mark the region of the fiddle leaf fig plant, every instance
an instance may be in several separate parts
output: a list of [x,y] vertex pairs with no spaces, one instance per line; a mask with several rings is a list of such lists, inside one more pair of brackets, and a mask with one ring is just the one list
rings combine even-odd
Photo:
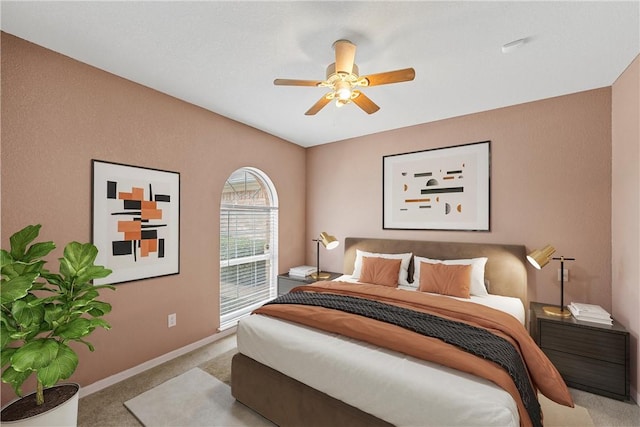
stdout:
[[87,346],[91,352],[95,348],[84,339],[98,327],[110,329],[110,325],[102,317],[111,311],[111,304],[97,300],[101,288],[116,289],[110,285],[93,286],[91,280],[107,277],[112,270],[94,264],[98,250],[92,243],[71,242],[65,246],[57,274],[44,269],[45,262],[43,258],[56,248],[52,241],[32,243],[39,235],[41,224],[27,226],[10,237],[10,250],[0,249],[1,266],[0,297],[0,330],[2,381],[11,385],[18,396],[22,396],[22,384],[34,373],[37,381],[36,401],[39,405],[44,403],[44,389],[72,376],[78,364],[78,354],[67,344],[71,341],[77,341]]

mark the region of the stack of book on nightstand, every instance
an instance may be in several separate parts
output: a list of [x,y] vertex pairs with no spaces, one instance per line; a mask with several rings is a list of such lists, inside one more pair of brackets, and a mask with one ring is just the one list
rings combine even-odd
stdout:
[[315,272],[316,272],[317,268],[314,266],[296,266],[298,267],[294,267],[290,268],[289,272],[289,276],[304,278],[309,275]]
[[582,321],[611,325],[613,324],[612,316],[608,312],[598,305],[571,302],[568,307],[575,319]]

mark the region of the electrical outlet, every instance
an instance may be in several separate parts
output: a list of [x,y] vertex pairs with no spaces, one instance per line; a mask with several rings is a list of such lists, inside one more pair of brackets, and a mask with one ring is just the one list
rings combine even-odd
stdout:
[[[565,283],[569,281],[569,270],[565,268],[564,271],[564,279],[563,279]],[[561,270],[560,267],[557,271],[557,279],[559,283],[561,280]]]
[[174,313],[168,315],[168,327],[170,328],[176,326],[177,321],[176,314]]

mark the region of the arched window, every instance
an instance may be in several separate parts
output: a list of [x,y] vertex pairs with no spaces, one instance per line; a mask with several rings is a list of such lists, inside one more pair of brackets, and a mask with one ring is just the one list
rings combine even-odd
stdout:
[[277,293],[278,249],[278,205],[277,194],[271,180],[258,169],[245,167],[237,170],[227,179],[221,196],[220,231],[220,329],[225,329],[236,324],[239,318],[247,314],[267,301],[275,297]]

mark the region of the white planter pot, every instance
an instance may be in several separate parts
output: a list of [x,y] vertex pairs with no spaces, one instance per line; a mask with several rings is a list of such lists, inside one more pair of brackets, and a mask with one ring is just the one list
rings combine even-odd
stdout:
[[[71,385],[76,387],[76,391],[74,395],[64,402],[46,412],[23,419],[14,421],[2,421],[1,424],[6,426],[17,427],[73,427],[77,426],[78,405],[80,388],[78,384],[71,383],[67,384],[60,384],[53,387],[67,386]],[[21,399],[16,399],[4,407],[6,408],[10,406]],[[33,395],[35,392],[22,398],[23,399]]]

